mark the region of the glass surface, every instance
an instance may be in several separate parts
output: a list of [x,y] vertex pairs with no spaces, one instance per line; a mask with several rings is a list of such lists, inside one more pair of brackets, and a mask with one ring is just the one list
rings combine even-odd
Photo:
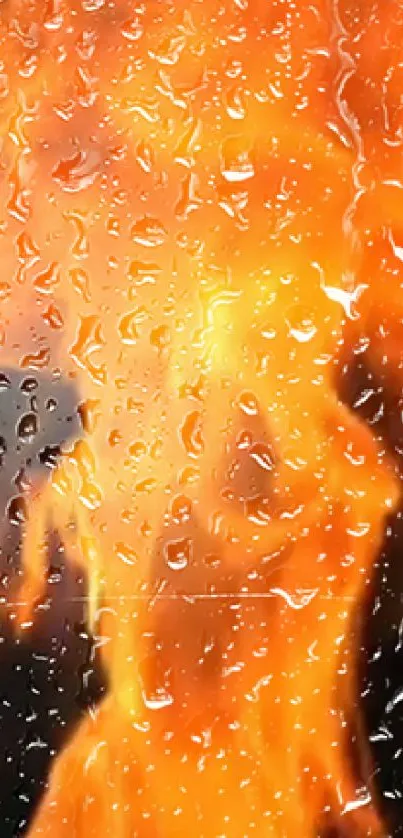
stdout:
[[403,335],[403,8],[398,0],[0,0],[0,672],[0,838],[177,838],[359,838],[402,834],[403,587],[401,514]]

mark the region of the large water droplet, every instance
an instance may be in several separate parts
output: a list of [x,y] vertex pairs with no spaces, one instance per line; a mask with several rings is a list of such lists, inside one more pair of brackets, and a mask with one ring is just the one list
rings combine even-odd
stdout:
[[37,378],[33,376],[28,376],[23,379],[20,385],[20,389],[25,395],[29,395],[37,389],[39,385]]
[[201,456],[204,450],[204,442],[202,434],[201,419],[201,413],[198,411],[192,411],[187,414],[179,432],[181,441],[188,455],[194,458]]
[[52,294],[55,288],[60,283],[60,270],[58,265],[56,262],[52,262],[48,267],[36,275],[33,284],[37,292],[46,295]]
[[131,233],[134,242],[145,247],[151,248],[159,246],[163,244],[167,234],[166,230],[162,224],[158,219],[146,216],[135,223],[132,228]]
[[245,145],[244,138],[229,138],[222,146],[221,157],[221,172],[224,179],[230,183],[239,183],[251,179],[255,174],[255,170],[250,151]]
[[41,464],[52,470],[56,468],[61,454],[61,450],[59,445],[48,445],[43,447],[40,451],[38,456]]
[[74,153],[71,157],[61,160],[52,172],[53,177],[64,191],[73,193],[81,191],[93,184],[96,179],[100,174],[100,167],[101,157],[99,152],[94,150],[85,152],[80,149]]
[[32,443],[38,431],[38,415],[32,412],[30,412],[23,415],[20,419],[17,425],[17,436],[22,442],[27,444]]
[[19,526],[25,523],[27,519],[27,502],[23,495],[19,495],[12,497],[7,506],[7,516],[10,522],[14,526]]
[[11,388],[11,381],[9,377],[3,372],[1,372],[0,375],[0,392],[7,390]]
[[165,690],[161,688],[153,693],[146,693],[144,690],[142,694],[144,703],[147,708],[151,710],[158,710],[168,706],[172,705],[174,700],[172,695]]
[[134,550],[124,542],[120,541],[115,543],[114,550],[118,558],[125,564],[129,566],[133,566],[138,562],[138,558]]
[[258,411],[258,403],[255,395],[250,391],[243,391],[240,395],[238,399],[238,403],[240,408],[246,415],[251,416],[257,415]]
[[185,569],[188,565],[191,559],[193,543],[190,538],[185,537],[180,539],[170,541],[165,544],[164,549],[165,560],[168,566],[171,570],[178,571]]
[[274,466],[274,460],[273,453],[268,445],[262,442],[259,442],[252,445],[249,452],[251,457],[259,466],[267,471],[272,471]]
[[171,507],[171,513],[173,520],[177,523],[184,523],[189,520],[192,510],[192,504],[189,498],[183,495],[178,495],[172,500]]

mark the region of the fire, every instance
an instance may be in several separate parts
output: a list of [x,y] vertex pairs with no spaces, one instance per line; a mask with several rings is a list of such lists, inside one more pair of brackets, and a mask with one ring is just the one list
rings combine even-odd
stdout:
[[[49,788],[29,830],[32,836],[219,836],[315,836],[331,827],[359,836],[384,834],[370,785],[365,741],[360,736],[354,766],[350,743],[361,727],[356,708],[354,619],[399,491],[392,464],[373,432],[338,399],[338,375],[353,347],[394,384],[400,380],[398,333],[402,303],[399,242],[401,106],[396,60],[402,22],[396,2],[367,22],[361,4],[285,3],[240,0],[138,3],[128,0],[11,0],[1,6],[1,141],[2,355],[7,365],[62,374],[78,388],[82,431],[66,444],[51,480],[28,491],[22,583],[12,615],[20,631],[28,630],[46,588],[48,528],[58,528],[69,560],[83,565],[88,577],[88,618],[110,678],[107,699],[81,725],[51,771]],[[383,44],[382,61],[374,60],[374,44]]]

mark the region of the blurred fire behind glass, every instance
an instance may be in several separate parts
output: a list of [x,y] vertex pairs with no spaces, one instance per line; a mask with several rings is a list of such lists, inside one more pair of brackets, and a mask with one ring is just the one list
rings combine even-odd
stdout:
[[403,11],[399,0],[175,0],[1,0],[0,5],[0,657],[0,837],[121,838],[221,837],[354,838],[402,834],[402,599],[401,546],[403,243],[401,216],[403,120]]

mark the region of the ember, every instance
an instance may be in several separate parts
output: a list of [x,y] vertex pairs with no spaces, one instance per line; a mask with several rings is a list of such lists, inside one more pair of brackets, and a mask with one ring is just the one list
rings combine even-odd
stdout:
[[[28,631],[47,591],[48,532],[56,527],[70,560],[85,569],[88,587],[88,622],[108,675],[108,695],[78,728],[51,770],[48,789],[29,830],[29,836],[114,836],[118,838],[190,835],[235,837],[255,835],[315,838],[330,829],[349,836],[385,835],[371,785],[371,768],[356,703],[356,613],[366,594],[387,522],[399,502],[399,483],[394,460],[372,428],[339,398],[343,368],[356,353],[393,392],[400,391],[402,309],[400,224],[402,115],[400,74],[403,15],[398,0],[363,2],[219,0],[132,3],[128,0],[10,0],[0,6],[2,134],[0,144],[1,341],[4,364],[34,378],[38,372],[70,382],[79,403],[74,431],[62,435],[62,453],[53,451],[51,477],[23,485],[24,521],[23,582],[7,608],[18,633]],[[33,444],[38,432],[38,409],[33,404],[20,422],[25,440]]]

